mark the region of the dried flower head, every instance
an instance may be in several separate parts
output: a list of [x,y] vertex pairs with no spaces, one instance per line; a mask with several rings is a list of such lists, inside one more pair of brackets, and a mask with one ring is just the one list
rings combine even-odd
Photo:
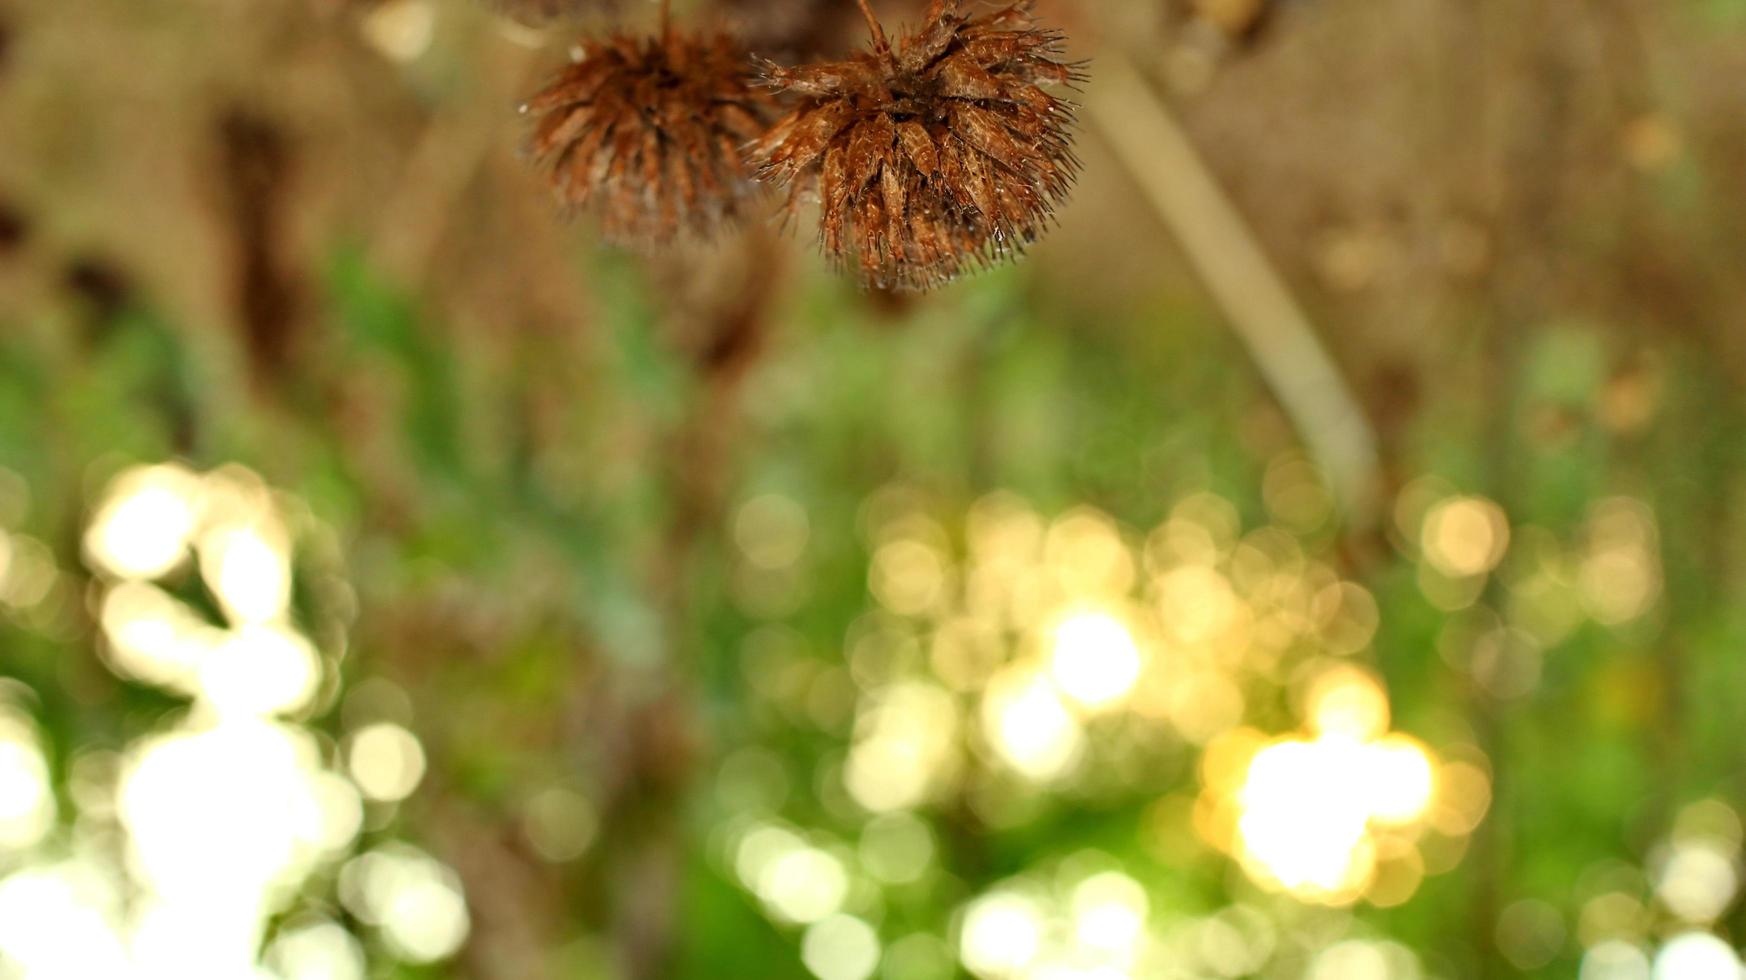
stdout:
[[821,207],[821,246],[832,261],[853,271],[866,286],[926,290],[971,268],[1014,256],[1041,233],[1078,173],[1071,145],[1074,106],[1045,92],[1043,85],[1074,85],[1084,80],[1080,66],[1061,61],[1062,36],[1036,26],[1027,0],[982,15],[965,15],[962,0],[932,0],[925,26],[893,47],[861,0],[874,37],[873,49],[842,62],[795,68],[766,66],[767,81],[777,91],[800,99],[800,104],[753,146],[750,154],[760,178],[790,187],[790,207],[803,195],[816,193]]
[[643,39],[621,35],[583,43],[578,61],[564,69],[521,108],[538,119],[528,148],[564,209],[599,206],[603,235],[612,243],[645,248],[670,242],[684,231],[705,237],[739,216],[754,190],[740,148],[763,133],[773,98],[756,83],[749,57],[726,35],[696,36],[665,30],[658,37]]

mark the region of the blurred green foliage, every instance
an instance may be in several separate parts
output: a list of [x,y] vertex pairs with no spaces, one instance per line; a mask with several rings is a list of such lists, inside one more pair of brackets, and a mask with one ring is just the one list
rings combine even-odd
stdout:
[[[716,776],[725,759],[776,761],[770,817],[849,841],[865,821],[832,785],[852,733],[844,708],[775,711],[748,672],[747,638],[779,622],[818,676],[840,676],[853,626],[870,612],[867,501],[897,485],[949,527],[984,493],[1011,490],[1047,516],[1094,505],[1132,529],[1153,527],[1186,495],[1208,490],[1233,503],[1246,529],[1278,520],[1262,492],[1270,461],[1291,455],[1291,433],[1216,322],[1192,307],[1157,306],[1125,322],[1092,316],[1014,273],[993,274],[930,299],[899,319],[873,311],[836,283],[810,281],[773,314],[765,349],[723,410],[687,355],[669,345],[661,304],[634,265],[600,256],[576,272],[599,286],[602,319],[554,353],[545,337],[465,335],[373,271],[359,253],[340,252],[326,277],[318,355],[287,376],[254,379],[217,337],[164,321],[146,301],[108,320],[71,305],[8,321],[0,351],[9,530],[50,543],[65,577],[45,602],[12,612],[5,670],[34,690],[58,779],[76,753],[140,734],[173,704],[101,669],[77,540],[88,509],[108,477],[130,464],[182,458],[200,469],[238,461],[304,502],[340,543],[356,601],[345,675],[387,677],[409,692],[432,765],[423,790],[371,828],[402,827],[461,868],[475,912],[473,973],[503,953],[498,910],[540,910],[538,968],[563,977],[613,969],[651,805],[675,835],[676,976],[804,976],[793,931],[770,922],[733,870],[730,842],[741,802]],[[1434,474],[1447,492],[1484,493],[1508,513],[1515,545],[1496,578],[1463,601],[1429,601],[1415,528],[1390,516],[1375,537],[1328,519],[1300,530],[1303,543],[1374,593],[1381,618],[1372,652],[1400,728],[1437,747],[1471,741],[1490,758],[1497,799],[1465,858],[1399,908],[1358,910],[1352,931],[1407,943],[1435,976],[1483,976],[1495,917],[1523,898],[1550,902],[1567,932],[1542,970],[1574,975],[1582,903],[1608,861],[1642,868],[1685,802],[1739,799],[1737,613],[1738,534],[1718,511],[1736,492],[1740,430],[1722,377],[1689,353],[1659,353],[1647,427],[1621,433],[1607,415],[1625,362],[1600,334],[1575,324],[1524,335],[1479,398],[1428,405],[1414,431],[1402,475]],[[879,927],[887,941],[915,932],[952,940],[956,909],[990,885],[1095,851],[1144,885],[1162,928],[1240,903],[1280,907],[1194,835],[1160,845],[1151,826],[1158,799],[1196,789],[1195,746],[1179,743],[1110,786],[1041,790],[1014,824],[990,826],[960,801],[923,807],[938,846],[937,865],[921,882],[884,890]],[[1595,502],[1621,494],[1653,506],[1666,588],[1645,614],[1608,627],[1584,617],[1543,649],[1537,680],[1500,700],[1445,652],[1456,624],[1494,621],[1533,631],[1524,585],[1540,548],[1564,548],[1570,573]],[[605,805],[601,842],[582,859],[553,865],[510,845],[539,885],[500,881],[466,857],[475,835],[514,836],[528,794],[549,782],[576,786]],[[772,492],[800,504],[810,529],[800,573],[748,601],[731,528],[737,504]],[[687,539],[667,535],[688,490],[674,435],[693,425],[723,429],[722,499]],[[685,758],[676,776],[646,757],[647,709],[678,676]],[[1253,700],[1248,717],[1291,729],[1291,712]],[[339,701],[316,724],[342,735]]]

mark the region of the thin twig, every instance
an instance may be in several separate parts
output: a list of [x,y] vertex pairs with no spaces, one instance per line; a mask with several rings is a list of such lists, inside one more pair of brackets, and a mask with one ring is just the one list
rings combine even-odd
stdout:
[[1352,529],[1372,527],[1377,517],[1379,463],[1376,436],[1352,391],[1283,280],[1168,109],[1128,60],[1118,53],[1100,57],[1097,83],[1088,107],[1095,124],[1178,241],[1300,435],[1326,473]]

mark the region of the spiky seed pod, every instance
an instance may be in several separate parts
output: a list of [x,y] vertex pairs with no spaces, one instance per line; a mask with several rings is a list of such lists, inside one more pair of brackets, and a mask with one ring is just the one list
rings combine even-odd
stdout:
[[545,173],[560,206],[567,210],[598,207],[603,236],[614,244],[647,249],[670,242],[684,232],[703,238],[740,216],[755,188],[743,159],[741,147],[762,134],[773,111],[772,95],[757,83],[749,57],[729,37],[667,31],[647,40],[623,35],[583,42],[579,60],[562,70],[521,108],[537,120],[528,148],[530,157]]
[[867,8],[874,48],[842,62],[792,68],[766,65],[767,84],[800,103],[749,150],[759,178],[790,187],[790,208],[803,196],[816,193],[820,203],[821,245],[828,258],[870,287],[927,290],[969,269],[1012,257],[1038,237],[1069,190],[1080,167],[1071,147],[1074,106],[1044,91],[1043,85],[1076,85],[1084,80],[1081,66],[1061,61],[1063,38],[1036,25],[1027,0],[982,15],[965,15],[962,0],[933,0],[924,26],[892,47]]

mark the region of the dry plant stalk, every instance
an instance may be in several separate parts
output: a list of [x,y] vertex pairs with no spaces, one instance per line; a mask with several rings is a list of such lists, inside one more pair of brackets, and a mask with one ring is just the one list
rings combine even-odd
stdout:
[[975,268],[1015,256],[1040,235],[1069,191],[1080,167],[1072,149],[1074,106],[1044,91],[1046,85],[1074,86],[1084,81],[1082,65],[1061,61],[1063,37],[1035,25],[1028,0],[980,16],[963,13],[963,0],[932,0],[923,28],[892,45],[864,0],[858,0],[872,33],[873,47],[840,62],[793,68],[765,65],[769,87],[800,104],[750,148],[758,178],[790,188],[790,213],[802,198],[816,194],[820,205],[821,245],[828,258],[871,288],[928,289]]
[[562,70],[521,108],[538,119],[529,146],[530,157],[543,169],[560,206],[569,211],[598,207],[603,235],[610,243],[646,250],[668,244],[684,233],[706,238],[742,216],[755,189],[742,156],[742,147],[763,133],[774,106],[771,94],[756,84],[749,56],[726,35],[693,35],[672,30],[664,10],[661,34],[645,40],[623,34],[582,42],[580,60]]

